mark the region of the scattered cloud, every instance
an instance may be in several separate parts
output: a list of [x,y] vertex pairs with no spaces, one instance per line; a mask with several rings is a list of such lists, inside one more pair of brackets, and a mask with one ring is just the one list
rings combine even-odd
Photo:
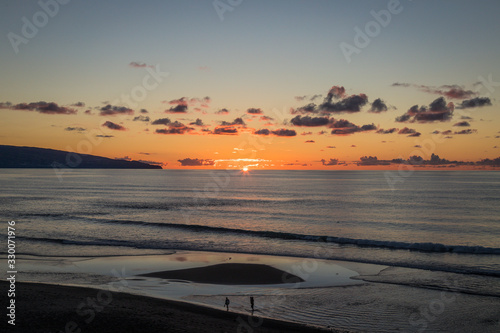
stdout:
[[345,119],[335,120],[332,119],[328,127],[332,128],[331,134],[336,135],[347,135],[352,134],[357,132],[361,132],[375,130],[378,128],[373,124],[364,125],[360,127],[352,123]]
[[197,158],[193,159],[189,158],[185,158],[177,161],[181,163],[181,166],[213,166],[215,163],[215,161],[211,159],[199,159]]
[[65,114],[63,115],[76,114],[77,110],[70,108],[58,105],[57,103],[40,101],[40,102],[25,103],[21,103],[13,105],[9,102],[4,103],[0,103],[0,108],[5,109],[17,110],[36,111],[43,114],[58,115]]
[[124,131],[127,130],[126,128],[118,124],[114,123],[110,121],[107,121],[101,125],[104,127],[106,127],[112,130]]
[[454,104],[451,102],[446,104],[446,100],[442,97],[439,97],[430,104],[429,107],[415,105],[410,108],[406,113],[401,116],[396,118],[396,122],[427,122],[442,121],[446,121],[450,120],[453,114],[454,108]]
[[315,143],[315,141],[313,140],[309,140],[305,141],[305,143]]
[[381,134],[391,134],[399,130],[397,129],[399,128],[391,128],[389,129],[385,129],[387,130],[381,129],[377,130],[376,133]]
[[384,101],[379,98],[377,98],[372,104],[370,110],[370,112],[378,113],[380,112],[387,111],[388,109],[388,108]]
[[150,120],[149,116],[146,116],[140,115],[138,116],[133,118],[133,121],[136,121],[149,122]]
[[465,127],[469,127],[470,125],[470,123],[466,121],[460,121],[462,122],[455,123],[453,126]]
[[263,111],[259,108],[250,108],[248,109],[247,110],[247,114],[258,115],[263,114]]
[[74,131],[81,132],[86,131],[86,129],[81,127],[67,127],[66,126],[65,131]]
[[329,166],[338,165],[339,161],[340,160],[336,159],[330,158],[329,161],[327,161],[324,159],[321,160],[322,164],[326,166]]
[[165,113],[187,113],[188,107],[187,105],[179,104],[174,107],[170,107],[169,109],[165,110]]
[[486,97],[478,97],[471,99],[462,101],[457,107],[457,108],[461,109],[474,108],[479,107],[488,106],[492,105],[490,98]]
[[426,85],[421,85],[405,83],[395,83],[391,86],[398,87],[412,87],[424,92],[434,94],[441,95],[451,99],[461,99],[470,98],[476,96],[478,93],[471,90],[468,90],[461,86],[456,84],[450,85],[444,85],[437,87],[430,86]]
[[131,109],[126,107],[120,106],[115,106],[108,104],[105,106],[100,108],[100,115],[103,116],[127,115],[133,115],[135,111]]
[[168,118],[162,118],[155,120],[150,124],[155,125],[167,125],[171,124],[171,120]]
[[303,116],[297,115],[296,117],[292,118],[290,122],[295,126],[305,126],[309,127],[320,126],[324,126],[328,124],[330,120],[328,117],[317,117]]
[[215,112],[215,114],[224,115],[225,115],[229,114],[229,110],[225,108],[224,108],[222,109],[221,109]]

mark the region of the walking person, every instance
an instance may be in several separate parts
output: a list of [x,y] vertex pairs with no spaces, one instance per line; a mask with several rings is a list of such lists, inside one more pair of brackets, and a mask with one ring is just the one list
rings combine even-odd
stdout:
[[227,311],[229,311],[229,307],[230,301],[228,298],[229,297],[226,297],[224,306],[227,307]]
[[252,295],[250,298],[250,302],[252,313],[253,315],[254,309],[254,298]]

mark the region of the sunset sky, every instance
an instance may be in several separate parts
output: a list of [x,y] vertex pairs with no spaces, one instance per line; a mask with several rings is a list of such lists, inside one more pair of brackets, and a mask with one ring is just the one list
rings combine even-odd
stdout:
[[39,1],[4,1],[0,6],[1,47],[0,52],[0,144],[58,149],[108,157],[147,161],[162,164],[164,168],[196,168],[313,169],[395,168],[397,159],[406,160],[414,154],[430,161],[432,153],[440,156],[433,166],[451,166],[450,161],[473,162],[500,157],[500,19],[500,2],[496,0],[380,1],[217,0],[213,1],[112,1],[43,0]]

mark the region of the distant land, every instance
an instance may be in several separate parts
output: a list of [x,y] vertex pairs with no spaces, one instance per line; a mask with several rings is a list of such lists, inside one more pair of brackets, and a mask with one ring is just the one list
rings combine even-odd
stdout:
[[57,150],[32,147],[27,147],[0,145],[0,168],[74,168],[97,169],[162,169],[161,166],[148,164],[143,162],[135,161],[118,160],[97,156],[84,154],[80,154]]

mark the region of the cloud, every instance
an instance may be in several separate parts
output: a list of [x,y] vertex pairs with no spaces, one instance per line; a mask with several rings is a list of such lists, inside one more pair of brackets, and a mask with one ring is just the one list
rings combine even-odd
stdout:
[[388,109],[388,108],[384,101],[379,98],[372,103],[370,110],[370,112],[378,113],[379,112],[387,111]]
[[330,149],[334,149],[337,147],[333,146],[328,146],[326,148]]
[[469,127],[470,125],[470,123],[466,121],[460,121],[462,122],[455,123],[453,126],[465,127]]
[[336,135],[347,135],[352,134],[358,132],[368,131],[377,129],[377,127],[373,124],[364,125],[360,127],[352,123],[345,119],[335,120],[332,119],[328,127],[332,128],[331,134]]
[[238,129],[230,126],[218,126],[220,127],[216,127],[212,132],[212,134],[219,135],[234,135],[238,134]]
[[443,85],[438,87],[434,87],[426,85],[421,85],[405,83],[395,83],[391,86],[398,87],[412,87],[424,92],[433,94],[442,95],[448,98],[455,99],[460,99],[469,98],[473,97],[477,95],[477,93],[471,90],[467,90],[463,87],[455,84],[451,85]]
[[168,118],[162,118],[155,120],[150,124],[155,125],[167,125],[171,124],[171,120]]
[[145,68],[147,67],[154,68],[154,66],[150,65],[145,64],[147,63],[139,62],[134,62],[136,61],[129,63],[129,66],[135,68]]
[[329,166],[338,165],[339,160],[337,159],[330,158],[329,162],[324,159],[321,160],[322,164],[326,166]]
[[317,117],[303,116],[297,115],[296,117],[292,118],[290,122],[294,125],[297,126],[305,126],[309,127],[320,126],[324,126],[328,124],[330,120],[328,117]]
[[385,129],[387,130],[381,129],[377,130],[376,133],[381,134],[391,134],[399,130],[396,128],[391,128],[389,129]]
[[187,113],[188,107],[187,105],[179,104],[174,107],[170,107],[169,109],[165,110],[165,113]]
[[126,128],[118,124],[114,123],[110,121],[107,121],[101,125],[104,127],[106,127],[112,130],[124,131],[127,130]]
[[194,126],[201,126],[199,127],[206,126],[202,123],[204,122],[199,118],[198,117],[195,121],[190,123],[189,125]]
[[141,108],[140,113],[144,114],[148,114],[149,113],[146,109],[142,109]]
[[111,135],[97,135],[94,137],[105,138],[111,138],[115,136]]
[[133,121],[138,121],[149,122],[150,120],[149,116],[146,116],[140,115],[138,116],[133,118]]
[[454,134],[459,135],[464,135],[477,133],[477,130],[475,129],[466,129],[459,131],[455,131]]
[[229,114],[229,110],[226,109],[226,108],[222,108],[224,109],[221,109],[214,113],[216,114],[225,115]]
[[487,106],[493,105],[492,104],[490,98],[486,97],[479,97],[471,99],[462,101],[463,102],[456,107],[460,109],[473,108]]
[[120,106],[113,106],[109,104],[105,106],[100,108],[100,115],[103,116],[125,115],[133,115],[134,111],[131,109],[126,107]]
[[246,125],[244,121],[241,117],[233,119],[233,122],[222,121],[221,124],[221,126],[246,126]]
[[75,131],[82,132],[86,130],[85,128],[79,127],[67,127],[66,126],[65,131]]
[[85,103],[83,102],[76,102],[78,103],[71,104],[71,106],[78,107],[85,107]]
[[268,129],[260,129],[256,131],[253,133],[256,135],[270,135],[271,133],[272,132]]
[[36,111],[43,114],[48,114],[53,115],[57,114],[59,115],[63,114],[67,115],[72,114],[76,114],[77,110],[70,108],[59,106],[57,103],[40,101],[41,102],[33,102],[28,104],[26,103],[21,103],[14,105],[8,102],[6,103],[0,103],[0,108],[7,109],[17,110]]
[[333,102],[330,96],[336,96],[329,93],[324,102],[319,106],[319,110],[324,113],[337,113],[346,112],[351,113],[360,111],[362,106],[363,106],[367,103],[368,99],[365,94],[353,95],[343,99],[337,102]]
[[258,115],[263,114],[263,111],[259,108],[251,108],[247,109],[247,111],[248,114],[253,114]]
[[296,131],[295,130],[285,129],[279,129],[271,131],[274,135],[282,137],[292,137],[297,135]]
[[193,159],[189,158],[185,158],[177,161],[181,163],[181,166],[213,166],[215,163],[215,161],[211,159],[197,159],[199,158]]
[[411,129],[407,127],[402,128],[404,129],[399,130],[398,134],[401,134],[405,135],[406,134],[411,137],[417,137],[421,135],[421,133],[416,131],[415,129]]
[[296,109],[292,109],[291,112],[292,114],[296,114],[298,113],[302,114],[309,113],[316,113],[319,111],[315,108],[317,107],[315,103],[310,103],[306,105],[298,108]]
[[360,157],[360,161],[358,162],[357,163],[358,166],[365,166],[384,165],[390,165],[391,163],[390,161],[384,160],[377,160],[379,159],[375,156],[362,156],[364,157]]
[[305,141],[305,143],[315,143],[315,141],[313,140],[309,140]]
[[415,105],[410,108],[406,113],[401,116],[396,118],[396,122],[415,122],[413,121],[421,122],[448,121],[452,117],[454,109],[454,103],[447,103],[443,97],[439,97],[432,102],[428,107]]
[[160,162],[148,160],[144,160],[140,159],[142,160],[136,160],[139,162],[152,165],[165,166],[169,164],[167,163]]
[[326,98],[330,100],[333,98],[338,99],[345,97],[345,88],[342,86],[332,86],[329,91]]

